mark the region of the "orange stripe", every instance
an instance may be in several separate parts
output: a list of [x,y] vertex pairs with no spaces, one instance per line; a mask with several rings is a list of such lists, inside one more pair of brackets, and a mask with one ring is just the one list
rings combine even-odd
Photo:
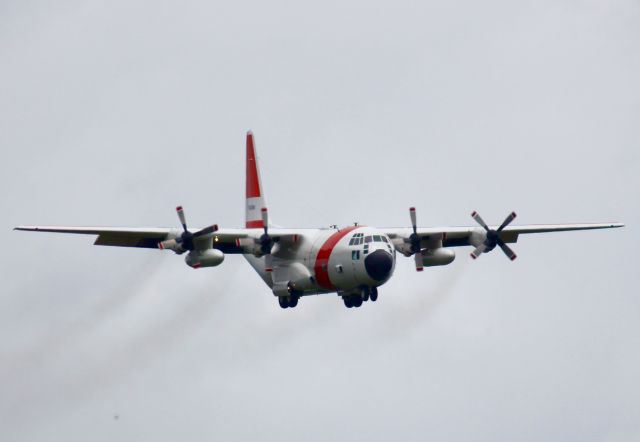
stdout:
[[338,242],[349,233],[358,228],[357,226],[351,226],[336,232],[330,236],[320,248],[317,255],[314,267],[315,277],[317,282],[321,287],[332,290],[335,288],[330,280],[328,270],[328,264],[330,256]]

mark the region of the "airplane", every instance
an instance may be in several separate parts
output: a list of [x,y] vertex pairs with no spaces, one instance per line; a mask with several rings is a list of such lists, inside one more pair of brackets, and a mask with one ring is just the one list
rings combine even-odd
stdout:
[[219,266],[228,254],[242,254],[269,287],[283,309],[296,307],[300,298],[310,295],[335,293],[340,296],[347,308],[360,307],[367,301],[375,302],[378,298],[378,289],[393,276],[397,254],[413,258],[416,271],[423,271],[425,267],[448,265],[455,260],[455,247],[470,246],[474,248],[470,255],[474,260],[498,247],[512,261],[517,256],[507,244],[518,242],[520,234],[615,228],[624,227],[622,223],[510,225],[517,213],[511,212],[499,226],[489,226],[475,210],[471,215],[479,226],[465,227],[418,227],[416,210],[413,206],[409,210],[411,227],[379,228],[355,224],[343,227],[292,229],[274,227],[270,222],[258,161],[253,133],[249,131],[246,136],[246,187],[245,228],[219,228],[216,224],[192,230],[188,228],[183,207],[176,208],[182,229],[176,228],[29,226],[18,226],[13,230],[97,235],[94,245],[142,248],[155,248],[172,251],[179,255],[186,253],[185,264],[195,269]]

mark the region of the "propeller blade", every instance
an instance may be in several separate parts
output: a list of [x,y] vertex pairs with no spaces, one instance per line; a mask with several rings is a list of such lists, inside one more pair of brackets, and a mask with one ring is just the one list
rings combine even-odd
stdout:
[[491,230],[490,229],[481,217],[475,210],[471,215],[475,221],[479,224],[487,231]]
[[473,259],[477,259],[485,250],[487,247],[484,243],[482,244],[480,244],[470,255]]
[[265,254],[265,271],[268,272],[272,272],[273,270],[273,259],[271,254],[267,254],[266,256]]
[[410,207],[410,215],[413,231],[414,234],[417,234],[417,220],[416,211],[415,207]]
[[174,239],[169,239],[171,240],[166,240],[158,243],[158,247],[162,250],[166,249],[175,251],[179,249],[180,248],[180,244]]
[[515,219],[517,215],[516,214],[515,212],[511,212],[497,230],[499,232],[501,231]]
[[178,216],[185,232],[187,231],[187,227],[186,222],[184,211],[182,206],[177,206],[176,209]]
[[421,252],[418,252],[414,254],[414,258],[416,267],[416,271],[423,271],[423,256]]
[[502,250],[505,254],[511,261],[515,260],[517,256],[513,251],[513,250],[506,245],[502,240],[498,240],[497,244]]
[[219,225],[216,224],[209,226],[202,229],[193,234],[194,237],[198,237],[206,235],[213,233],[218,230],[218,226]]
[[261,214],[263,225],[264,231],[266,235],[268,231],[268,211],[266,207],[263,207],[261,210]]

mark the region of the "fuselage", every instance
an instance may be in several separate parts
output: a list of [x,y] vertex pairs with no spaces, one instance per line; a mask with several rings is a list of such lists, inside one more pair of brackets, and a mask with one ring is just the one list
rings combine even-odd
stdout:
[[[257,258],[252,255],[244,255],[277,296],[279,290],[294,290],[298,296],[332,292],[345,293],[356,293],[363,287],[376,287],[382,285],[392,276],[395,266],[395,248],[387,236],[374,228],[363,226],[353,226],[340,229],[303,229],[294,241],[282,241],[272,255],[271,267],[267,267],[265,257]],[[272,230],[277,234],[277,229]]]

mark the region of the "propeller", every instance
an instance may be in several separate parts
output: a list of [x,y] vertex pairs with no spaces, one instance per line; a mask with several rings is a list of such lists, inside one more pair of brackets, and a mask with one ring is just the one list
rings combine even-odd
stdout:
[[265,206],[261,210],[261,214],[264,232],[259,239],[260,249],[262,254],[266,255],[270,254],[273,243],[272,239],[268,233],[268,210]]
[[472,259],[477,259],[482,253],[490,251],[494,249],[496,245],[500,247],[506,256],[511,260],[515,260],[517,256],[509,246],[499,237],[499,233],[514,220],[517,216],[515,212],[511,212],[505,219],[501,225],[495,230],[489,228],[480,215],[475,210],[471,215],[477,223],[481,225],[486,231],[486,238],[484,242],[478,246],[476,248],[471,254]]
[[413,232],[409,238],[410,248],[411,252],[414,256],[416,271],[423,271],[423,265],[421,249],[421,239],[417,232],[417,218],[416,211],[415,207],[409,207],[410,215]]
[[183,228],[183,233],[178,238],[166,240],[159,243],[158,246],[161,249],[169,249],[174,251],[178,254],[182,254],[186,251],[194,251],[194,239],[210,234],[218,230],[218,226],[215,224],[204,228],[194,233],[190,232],[187,227],[185,215],[182,206],[178,206],[176,209],[180,222]]

